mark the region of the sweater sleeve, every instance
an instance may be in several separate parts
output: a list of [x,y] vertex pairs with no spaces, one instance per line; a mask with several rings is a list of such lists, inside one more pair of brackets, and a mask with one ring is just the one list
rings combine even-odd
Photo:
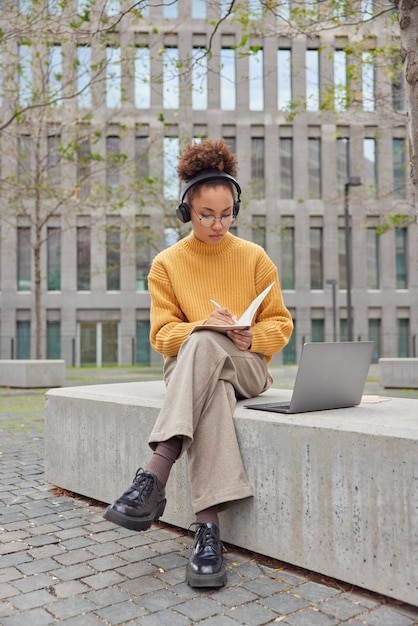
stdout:
[[177,354],[182,344],[191,333],[196,325],[201,324],[206,320],[202,320],[191,323],[186,321],[177,299],[163,263],[159,262],[156,258],[151,268],[148,278],[148,286],[151,297],[151,314],[150,343],[155,350],[166,357],[178,355]]

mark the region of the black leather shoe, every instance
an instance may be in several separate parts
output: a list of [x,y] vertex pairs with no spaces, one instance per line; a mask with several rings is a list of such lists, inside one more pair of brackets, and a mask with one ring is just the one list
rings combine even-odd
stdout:
[[133,483],[129,489],[112,505],[107,508],[104,514],[104,518],[118,525],[128,529],[138,531],[147,530],[153,522],[163,515],[166,503],[165,490],[163,486],[152,472],[146,471],[141,468],[137,470]]
[[210,523],[200,523],[196,531],[192,555],[186,567],[186,581],[192,587],[220,587],[226,584],[227,575],[225,567],[223,564],[223,546],[221,541],[218,527]]

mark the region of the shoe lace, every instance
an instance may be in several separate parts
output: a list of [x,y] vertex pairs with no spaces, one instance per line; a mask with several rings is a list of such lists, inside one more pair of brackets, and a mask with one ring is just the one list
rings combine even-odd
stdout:
[[196,543],[201,540],[203,540],[202,542],[206,547],[210,547],[216,550],[219,544],[223,552],[226,553],[227,551],[224,545],[216,535],[212,527],[205,523],[197,522],[193,522],[189,527],[189,531],[192,527],[196,527],[196,536],[195,534]]
[[141,498],[141,500],[146,500],[151,492],[154,486],[154,477],[143,470],[143,468],[139,468],[136,473],[130,491],[134,490],[138,491],[138,498]]

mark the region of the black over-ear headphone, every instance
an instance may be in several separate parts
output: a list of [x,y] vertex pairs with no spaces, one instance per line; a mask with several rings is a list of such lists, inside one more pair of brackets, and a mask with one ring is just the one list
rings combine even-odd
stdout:
[[189,205],[184,201],[190,188],[200,183],[211,180],[220,179],[226,180],[230,182],[235,186],[237,193],[237,197],[234,201],[233,210],[233,215],[236,219],[240,209],[240,202],[241,190],[240,186],[235,178],[227,173],[215,170],[211,170],[203,173],[190,180],[183,191],[180,202],[176,210],[176,214],[179,220],[184,223],[189,222],[191,218]]

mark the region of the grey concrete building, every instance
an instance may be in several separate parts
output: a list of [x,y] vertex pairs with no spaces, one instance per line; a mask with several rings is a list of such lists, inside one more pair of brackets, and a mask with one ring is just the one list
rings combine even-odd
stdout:
[[[180,190],[175,174],[176,157],[182,146],[193,139],[224,137],[238,155],[242,207],[233,232],[262,244],[278,267],[285,300],[295,320],[294,338],[276,362],[297,362],[302,342],[373,338],[376,359],[381,356],[416,356],[418,313],[417,240],[408,170],[406,117],[401,77],[377,52],[397,43],[397,26],[384,15],[359,28],[347,25],[294,35],[289,26],[290,6],[283,2],[277,15],[263,13],[262,2],[250,2],[252,20],[245,55],[239,47],[244,29],[232,15],[213,27],[230,3],[193,0],[175,3],[145,3],[140,11],[118,15],[130,7],[128,2],[96,3],[86,19],[71,29],[58,29],[86,11],[87,2],[16,3],[7,26],[3,56],[1,115],[6,121],[19,106],[24,113],[2,130],[1,202],[0,358],[59,358],[71,365],[159,363],[161,358],[149,348],[149,296],[145,279],[154,253],[189,231],[174,218]],[[27,105],[39,98],[38,81],[54,100],[44,117]],[[19,36],[18,26],[38,16],[32,32]],[[358,2],[357,13],[377,10],[370,2]],[[41,23],[45,37],[32,38]],[[34,253],[38,241],[39,268]],[[360,53],[353,44],[363,40]]]

